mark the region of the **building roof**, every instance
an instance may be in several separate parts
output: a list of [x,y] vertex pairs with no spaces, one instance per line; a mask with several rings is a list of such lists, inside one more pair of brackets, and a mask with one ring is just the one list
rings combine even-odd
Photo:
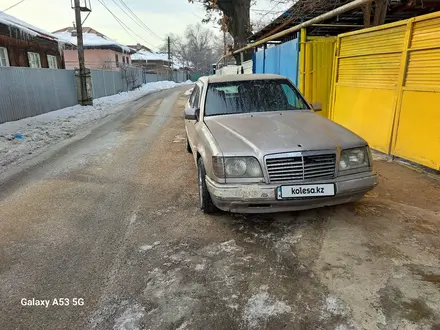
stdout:
[[34,26],[23,21],[15,17],[0,11],[0,24],[15,28],[17,29],[26,35],[34,37],[38,37],[58,42],[58,38],[53,34],[49,32]]
[[134,51],[146,50],[150,52],[152,52],[152,50],[150,48],[138,43],[139,44],[133,45],[126,45],[130,48],[136,50]]
[[145,50],[141,50],[131,56],[132,60],[141,60],[150,61],[157,60],[169,62],[168,57],[163,56],[163,54],[157,53],[151,51]]
[[[89,27],[83,27],[83,38],[84,48],[89,49],[110,49],[122,52],[130,53],[130,54],[135,52],[127,46],[116,41],[93,29]],[[76,46],[77,45],[76,28],[72,27],[69,27],[55,31],[53,34],[61,40],[64,40]]]
[[[314,0],[321,6],[318,8],[312,8],[314,1],[308,0],[299,0],[293,5],[265,27],[252,35],[249,39],[250,42],[257,41],[281,31],[282,31],[318,16],[352,1],[353,0],[325,1]],[[306,29],[309,36],[320,36],[335,35],[356,30],[363,28],[363,12],[360,7],[351,11],[341,14],[336,17],[327,20]],[[405,0],[390,0],[385,23],[389,23],[440,10],[440,0],[409,1]],[[290,37],[281,37],[276,41],[285,41]],[[375,8],[375,1],[372,6]]]
[[223,75],[205,76],[200,78],[200,80],[209,83],[214,83],[229,82],[240,81],[263,80],[284,79],[288,79],[285,77],[280,75],[274,74],[234,74],[232,75]]
[[[145,50],[141,50],[131,56],[132,61],[162,61],[168,63],[171,61],[168,58],[168,54],[166,53],[158,53],[150,51]],[[172,64],[172,68],[177,70],[178,69],[191,67],[186,65],[185,65],[174,56],[172,56],[171,59]]]

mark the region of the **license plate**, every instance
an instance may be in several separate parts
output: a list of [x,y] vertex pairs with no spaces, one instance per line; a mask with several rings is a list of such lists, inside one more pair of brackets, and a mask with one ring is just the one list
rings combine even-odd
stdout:
[[282,199],[299,198],[310,197],[335,196],[335,188],[334,184],[316,184],[314,185],[297,185],[281,186],[277,188],[277,199]]

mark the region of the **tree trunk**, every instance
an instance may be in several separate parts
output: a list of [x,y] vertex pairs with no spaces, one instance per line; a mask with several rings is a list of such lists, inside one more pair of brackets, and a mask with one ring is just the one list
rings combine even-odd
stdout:
[[372,6],[370,1],[369,3],[368,3],[362,7],[363,12],[364,28],[367,28],[371,26],[371,8]]
[[380,25],[385,23],[385,21],[387,10],[387,0],[376,0],[376,6],[374,15],[373,26],[375,26]]
[[228,31],[232,36],[234,40],[234,48],[237,49],[243,47],[247,45],[247,38],[251,35],[250,16],[250,10],[251,0],[217,0],[217,4],[219,8],[227,18],[227,23]]

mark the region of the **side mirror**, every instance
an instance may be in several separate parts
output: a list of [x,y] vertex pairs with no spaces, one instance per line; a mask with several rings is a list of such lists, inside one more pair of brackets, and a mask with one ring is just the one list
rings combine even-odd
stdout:
[[314,103],[311,104],[313,110],[316,112],[322,111],[322,104],[318,102]]
[[197,120],[199,119],[200,109],[198,108],[186,108],[184,112],[184,116],[185,120]]

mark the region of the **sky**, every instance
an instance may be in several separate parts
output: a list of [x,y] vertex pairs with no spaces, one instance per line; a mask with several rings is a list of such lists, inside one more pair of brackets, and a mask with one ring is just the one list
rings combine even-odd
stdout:
[[[124,44],[133,44],[140,43],[156,50],[164,43],[165,36],[170,33],[181,35],[187,25],[199,22],[205,17],[203,6],[197,3],[191,4],[186,0],[86,0],[91,2],[92,12],[84,24]],[[74,11],[71,7],[71,0],[25,0],[5,13],[50,32],[72,25],[74,20]],[[252,8],[251,16],[254,21],[264,20],[268,21],[279,14],[279,9],[267,0],[258,0],[257,5]],[[121,1],[125,2],[128,6],[149,29],[144,28],[139,25],[121,10]],[[12,5],[16,4],[21,0],[0,0],[0,10],[4,10]],[[124,30],[114,17],[107,11],[100,1],[105,3],[110,10],[130,29]],[[220,33],[219,29],[213,24],[207,24],[215,33]],[[82,4],[85,0],[80,0]]]

